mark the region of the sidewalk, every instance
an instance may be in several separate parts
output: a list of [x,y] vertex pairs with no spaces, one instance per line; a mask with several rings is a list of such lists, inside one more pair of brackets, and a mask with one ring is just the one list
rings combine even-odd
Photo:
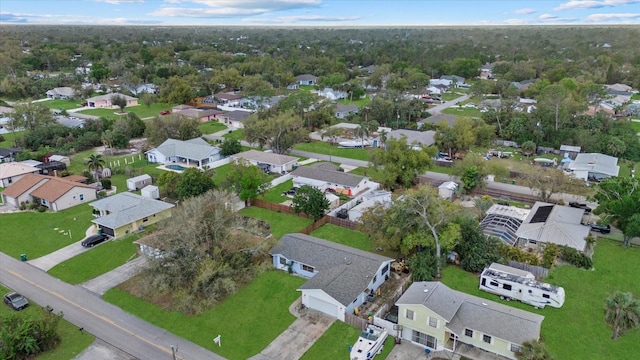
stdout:
[[137,274],[146,263],[146,256],[140,256],[108,272],[86,282],[79,285],[99,295],[102,295],[112,288],[124,282]]
[[[46,272],[58,264],[74,257],[90,249],[91,248],[86,248],[81,245],[83,239],[44,256],[28,261],[28,263]],[[93,225],[87,229],[85,238],[96,233],[95,227]]]

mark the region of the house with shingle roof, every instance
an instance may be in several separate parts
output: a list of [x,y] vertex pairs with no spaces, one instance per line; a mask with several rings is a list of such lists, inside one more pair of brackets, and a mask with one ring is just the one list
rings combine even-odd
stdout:
[[168,139],[156,148],[150,150],[145,153],[148,161],[161,164],[182,163],[188,166],[195,166],[201,168],[222,158],[221,149],[211,145],[201,138],[196,138],[184,141],[175,139]]
[[118,107],[112,104],[112,98],[115,96],[119,96],[123,97],[126,101],[126,107],[138,105],[138,99],[134,97],[118,93],[111,93],[89,98],[86,101],[88,107],[97,108],[116,108]]
[[0,164],[0,187],[6,188],[15,182],[21,179],[24,175],[29,174],[38,174],[40,171],[40,169],[36,167],[20,163],[14,162],[9,162]]
[[27,174],[7,188],[2,193],[3,202],[18,207],[22,202],[29,203],[35,202],[46,207],[53,211],[60,211],[86,202],[95,200],[97,197],[97,188],[92,186],[77,182],[68,179],[36,174]]
[[94,213],[99,216],[91,221],[96,224],[102,233],[117,238],[142,229],[170,217],[173,206],[175,205],[158,200],[148,198],[128,192],[124,192],[98,200],[90,204],[94,209]]
[[330,169],[322,168],[323,164],[319,163],[312,166],[301,166],[291,172],[294,186],[299,186],[309,185],[317,188],[323,191],[330,189],[337,193],[341,193],[349,196],[353,196],[363,191],[368,187],[369,181],[368,177],[352,174]]
[[585,251],[587,245],[586,238],[589,235],[590,227],[582,225],[583,209],[569,207],[542,202],[536,202],[515,233],[517,240],[517,246],[542,251],[545,245],[552,243],[567,246],[582,252]]
[[242,159],[253,165],[261,167],[263,170],[268,169],[270,172],[278,174],[291,171],[298,163],[299,158],[271,152],[265,152],[252,149],[247,151],[235,154],[230,156],[231,160],[237,162]]
[[356,114],[359,112],[359,108],[357,105],[351,104],[343,104],[339,103],[336,105],[335,116],[336,118],[340,119],[344,119],[348,117],[349,115]]
[[70,87],[57,87],[47,91],[46,94],[47,98],[54,99],[74,99],[77,95],[76,90]]
[[587,181],[600,181],[610,177],[617,177],[619,173],[620,167],[618,164],[618,158],[616,157],[598,153],[578,153],[575,158],[574,161],[569,163],[566,169],[571,172],[574,177]]
[[392,130],[388,135],[388,138],[399,139],[405,136],[407,144],[414,148],[419,149],[423,147],[427,147],[435,144],[435,131],[431,130],[426,131],[422,131],[402,129]]
[[316,85],[317,81],[318,78],[316,76],[309,74],[308,74],[297,75],[296,79],[299,85]]
[[302,303],[309,308],[317,310],[344,321],[346,313],[352,314],[355,307],[359,306],[367,300],[367,296],[374,295],[376,290],[389,278],[391,258],[299,233],[285,234],[271,250],[274,268],[291,272],[310,279],[297,289],[302,293]]
[[398,325],[402,325],[401,337],[407,341],[437,351],[446,351],[475,358],[484,358],[478,352],[484,353],[488,358],[496,355],[510,359],[516,359],[516,353],[520,350],[523,343],[529,341],[537,341],[540,337],[541,326],[544,316],[539,315],[451,289],[441,282],[414,282],[397,301],[398,311]]
[[16,160],[16,155],[21,152],[22,152],[22,149],[16,148],[0,148],[0,163],[11,162],[17,161]]
[[225,113],[218,116],[218,121],[228,126],[240,129],[244,127],[244,120],[250,116],[252,112],[244,110],[236,110],[230,111]]

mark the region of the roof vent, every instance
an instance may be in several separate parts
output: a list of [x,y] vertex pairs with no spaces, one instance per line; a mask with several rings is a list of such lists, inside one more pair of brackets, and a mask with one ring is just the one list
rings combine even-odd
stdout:
[[483,302],[482,305],[484,306],[488,306],[488,304]]
[[426,293],[429,291],[428,289],[424,289],[423,292]]

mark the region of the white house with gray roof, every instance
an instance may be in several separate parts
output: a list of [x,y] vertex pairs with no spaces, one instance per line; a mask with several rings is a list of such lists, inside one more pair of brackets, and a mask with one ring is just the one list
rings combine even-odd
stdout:
[[98,217],[91,221],[105,234],[117,238],[136,231],[165,219],[171,217],[171,210],[175,205],[158,200],[148,198],[128,192],[124,192],[98,200],[90,204],[94,209],[94,215]]
[[431,146],[435,144],[435,131],[431,130],[426,131],[422,131],[402,129],[393,130],[388,134],[388,138],[392,138],[397,140],[403,137],[405,137],[408,145],[411,145],[414,149],[418,150],[424,147]]
[[569,207],[542,202],[536,202],[520,225],[515,233],[517,240],[517,246],[542,251],[545,246],[550,243],[571,247],[581,252],[585,251],[587,244],[585,239],[589,234],[590,228],[581,224],[584,213],[583,209]]
[[299,158],[271,152],[265,152],[252,149],[247,151],[235,154],[230,156],[231,160],[237,163],[241,158],[253,165],[266,169],[274,173],[290,172],[298,163]]
[[306,185],[313,186],[323,191],[330,189],[337,193],[341,193],[345,195],[352,196],[356,195],[368,188],[369,178],[364,176],[351,174],[323,167],[324,164],[320,163],[313,166],[301,166],[291,172],[293,179],[294,186],[300,187]]
[[202,168],[208,164],[216,161],[222,159],[221,149],[211,145],[201,138],[196,138],[184,141],[175,139],[168,139],[156,148],[150,150],[145,153],[149,162],[163,164],[170,164],[175,163]]
[[376,290],[388,279],[390,272],[390,264],[393,259],[307,235],[298,233],[284,235],[270,253],[273,259],[273,264],[276,269],[291,272],[310,279],[298,289],[302,295],[302,303],[308,307],[320,311],[343,321],[346,313],[352,314],[354,309],[367,300],[367,296],[375,294]]
[[439,282],[414,282],[396,303],[398,307],[398,325],[402,325],[401,338],[416,344],[438,351],[444,350],[471,358],[488,358],[495,355],[516,360],[516,354],[524,342],[539,340],[543,316],[454,290]]
[[598,153],[581,153],[576,156],[574,161],[569,163],[568,170],[572,173],[574,177],[587,181],[600,181],[610,177],[617,177],[619,173],[620,168],[618,164],[618,158]]

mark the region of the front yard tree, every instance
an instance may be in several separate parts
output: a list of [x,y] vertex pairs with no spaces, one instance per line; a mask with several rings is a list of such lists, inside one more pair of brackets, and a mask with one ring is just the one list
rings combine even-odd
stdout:
[[316,221],[324,216],[330,205],[323,192],[316,188],[308,185],[304,185],[297,189],[293,201],[292,207],[294,212],[298,213],[302,212],[312,217]]
[[563,171],[550,167],[545,168],[535,166],[522,175],[521,179],[525,186],[529,187],[532,191],[536,191],[540,200],[546,202],[551,198],[553,194],[565,192],[578,195],[585,194],[589,190],[582,181],[570,176],[564,174]]
[[88,159],[85,160],[85,164],[86,164],[89,171],[90,172],[95,176],[96,180],[99,179],[100,173],[100,171],[104,168],[105,162],[105,161],[101,154],[91,154]]
[[274,114],[265,118],[260,118],[254,115],[245,120],[245,133],[247,141],[251,143],[257,144],[261,147],[267,146],[274,152],[278,154],[282,154],[290,150],[296,144],[302,141],[308,137],[308,132],[305,128],[302,118],[291,111],[287,111],[279,114]]
[[534,142],[529,140],[530,141],[526,141],[521,145],[521,149],[524,154],[528,156],[535,153],[537,147],[535,143]]
[[613,333],[611,339],[614,340],[626,330],[637,327],[640,323],[640,304],[637,299],[634,298],[632,293],[628,292],[624,293],[616,290],[610,297],[606,299],[606,307],[605,320],[613,329]]
[[225,139],[225,141],[221,144],[220,149],[221,147],[221,154],[226,157],[227,156],[233,155],[238,153],[242,151],[242,146],[239,140],[231,138],[229,139]]
[[204,172],[197,168],[189,168],[182,173],[175,187],[175,191],[181,201],[182,200],[203,194],[210,190],[215,188],[215,184],[213,180],[211,172]]
[[226,186],[230,188],[238,195],[240,199],[244,201],[247,207],[251,206],[251,201],[266,191],[270,186],[271,177],[258,167],[245,162],[241,162],[232,165],[232,169],[228,175],[224,182]]
[[27,102],[16,104],[14,108],[14,112],[10,114],[12,132],[18,128],[22,128],[33,131],[38,127],[53,124],[55,121],[49,108],[39,103],[34,103],[29,100],[25,101]]
[[127,101],[123,96],[119,95],[113,95],[110,99],[112,104],[119,107],[121,113],[123,113],[125,108],[127,104]]
[[462,189],[468,192],[478,187],[485,187],[485,180],[488,175],[493,175],[499,178],[507,176],[510,173],[506,166],[500,161],[486,161],[483,157],[476,153],[469,153],[461,160],[455,162],[453,169],[453,174],[462,178]]
[[186,104],[190,102],[194,97],[193,91],[190,85],[184,80],[179,77],[175,76],[169,79],[164,87],[160,91],[159,99],[161,102],[177,104]]
[[376,169],[380,171],[385,185],[392,189],[398,186],[409,188],[415,184],[417,177],[431,167],[433,163],[432,159],[435,155],[436,149],[432,147],[421,148],[420,150],[414,150],[407,144],[407,140],[404,136],[399,139],[388,139],[386,143],[386,149],[374,149],[370,154],[370,160]]
[[598,186],[595,198],[598,202],[598,210],[610,215],[618,228],[623,232],[625,246],[629,246],[632,238],[637,236],[640,237],[640,178],[614,177],[602,181]]

